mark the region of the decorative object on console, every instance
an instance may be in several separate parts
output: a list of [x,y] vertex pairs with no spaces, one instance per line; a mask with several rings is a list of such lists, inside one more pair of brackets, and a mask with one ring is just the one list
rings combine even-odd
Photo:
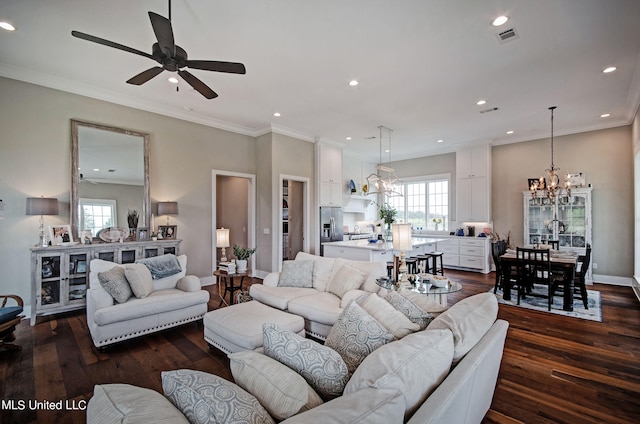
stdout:
[[393,238],[393,248],[400,251],[400,265],[398,271],[401,276],[399,283],[400,284],[408,282],[407,273],[408,275],[408,270],[406,262],[406,252],[413,249],[412,241],[411,224],[395,224],[392,226]]
[[130,236],[132,240],[136,240],[137,236],[137,230],[139,219],[139,213],[137,210],[133,209],[128,209],[127,219],[129,231],[129,236]]
[[256,250],[255,248],[249,248],[241,246],[234,244],[233,248],[234,256],[236,257],[237,273],[245,273],[247,270],[247,261]]
[[168,240],[176,239],[177,230],[177,226],[175,225],[170,225],[164,226],[160,225],[159,227],[158,225],[158,239],[170,239]]
[[44,230],[44,215],[58,215],[58,202],[57,198],[47,198],[42,197],[38,198],[27,198],[26,207],[26,215],[40,215],[39,224],[39,238],[38,247],[46,247],[48,244]]
[[49,226],[48,229],[50,241],[52,245],[70,245],[77,244],[77,242],[74,242],[71,232],[71,225],[56,225],[54,226]]
[[[403,196],[403,194],[399,191],[398,186],[401,182],[399,178],[397,177],[393,168],[387,167],[382,165],[382,134],[384,129],[388,133],[389,156],[389,163],[391,160],[391,136],[392,130],[383,126],[378,126],[379,134],[380,156],[379,164],[376,167],[376,173],[372,173],[366,178],[368,187],[372,190],[367,193],[370,194],[382,194],[388,197],[394,197]],[[381,175],[382,171],[386,173],[386,179]]]
[[226,252],[226,248],[230,246],[230,236],[229,229],[225,229],[224,227],[219,228],[221,229],[216,229],[216,246],[221,249],[221,255],[220,262],[227,262]]
[[111,227],[100,230],[97,234],[97,237],[103,241],[110,243],[117,242],[122,242],[127,236],[128,230],[118,227]]
[[[561,169],[555,167],[554,160],[554,111],[557,107],[553,106],[548,108],[551,112],[551,165],[546,171],[549,178],[549,183],[547,184],[545,179],[542,175],[538,180],[533,179],[529,179],[529,190],[531,191],[533,199],[539,199],[538,201],[543,202],[546,197],[549,202],[555,204],[559,197],[563,196],[562,190],[558,173]],[[571,197],[571,186],[570,175],[565,175],[564,186],[566,197]]]

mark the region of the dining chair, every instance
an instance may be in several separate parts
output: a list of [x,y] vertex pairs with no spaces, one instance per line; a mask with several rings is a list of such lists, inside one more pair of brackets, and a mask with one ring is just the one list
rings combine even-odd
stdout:
[[[588,296],[586,286],[586,275],[588,271],[591,258],[591,244],[587,244],[585,255],[578,256],[578,263],[576,270],[574,281],[574,292],[579,291],[579,294],[585,309],[588,309]],[[564,279],[556,279],[553,283],[552,292],[551,296],[553,297],[556,291],[565,284]]]
[[498,288],[503,288],[503,282],[502,284],[503,277],[503,273],[502,266],[500,260],[500,256],[506,253],[506,240],[498,240],[492,243],[492,257],[495,265],[496,271],[495,278],[494,293],[496,293]]
[[550,249],[537,249],[516,247],[516,253],[517,275],[516,282],[518,289],[518,294],[517,303],[520,304],[520,299],[525,298],[527,294],[531,294],[535,284],[547,286],[548,310],[551,310],[552,296],[553,276],[551,272],[550,253]]
[[546,244],[548,244],[551,248],[553,250],[559,250],[559,240],[547,240]]

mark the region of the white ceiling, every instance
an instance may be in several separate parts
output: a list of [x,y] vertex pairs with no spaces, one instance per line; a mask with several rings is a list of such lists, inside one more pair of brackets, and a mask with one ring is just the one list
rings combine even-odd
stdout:
[[[345,151],[359,152],[366,160],[378,161],[378,128],[380,124],[392,129],[392,159],[436,154],[474,143],[502,144],[550,136],[549,106],[559,106],[555,113],[555,135],[559,135],[630,124],[640,102],[640,0],[320,0],[173,0],[172,20],[176,43],[187,51],[190,59],[234,61],[245,63],[246,76],[193,70],[194,74],[220,95],[208,101],[182,81],[179,92],[167,81],[168,71],[140,87],[124,83],[127,79],[156,64],[149,59],[75,38],[70,34],[73,29],[151,53],[154,37],[147,11],[169,16],[167,0],[1,0],[0,20],[10,21],[18,29],[10,33],[0,29],[0,75],[77,93],[250,135],[258,135],[272,130],[310,140],[321,138],[345,144]],[[520,38],[503,44],[498,43],[496,33],[513,27]],[[510,22],[496,30],[489,22],[501,13],[510,17]],[[619,69],[610,75],[601,72],[608,65]],[[361,82],[356,88],[347,85],[352,78]],[[478,99],[487,99],[487,105],[476,106]],[[480,110],[499,108],[486,114]]]

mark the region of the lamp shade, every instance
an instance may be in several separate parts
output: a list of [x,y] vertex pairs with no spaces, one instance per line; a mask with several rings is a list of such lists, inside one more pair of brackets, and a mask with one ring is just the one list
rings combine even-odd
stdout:
[[216,246],[219,248],[223,248],[230,247],[229,229],[221,228],[220,229],[216,229]]
[[159,202],[158,205],[158,215],[178,215],[178,203],[174,201],[172,202]]
[[58,215],[58,202],[57,198],[46,198],[42,197],[36,198],[31,197],[26,199],[26,215]]
[[405,252],[413,250],[412,239],[411,224],[393,224],[392,229],[393,245],[394,249]]

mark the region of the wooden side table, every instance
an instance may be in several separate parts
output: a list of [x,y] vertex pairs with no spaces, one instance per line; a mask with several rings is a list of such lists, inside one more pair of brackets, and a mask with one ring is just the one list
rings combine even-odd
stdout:
[[[224,284],[224,291],[221,295],[221,300],[218,306],[219,309],[223,302],[228,305],[233,305],[234,301],[234,291],[242,291],[242,284],[245,277],[250,275],[250,272],[248,271],[244,273],[234,273],[230,274],[225,271],[220,270],[216,270],[213,274],[221,284]],[[227,293],[230,293],[229,302],[227,303],[225,299]]]

